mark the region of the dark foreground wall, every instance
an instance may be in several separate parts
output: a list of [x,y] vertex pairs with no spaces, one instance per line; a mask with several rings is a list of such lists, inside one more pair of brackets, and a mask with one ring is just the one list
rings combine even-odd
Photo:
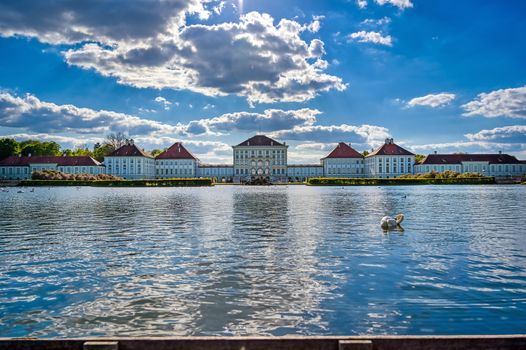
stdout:
[[61,350],[71,349],[82,350],[185,350],[294,350],[396,350],[439,350],[482,349],[487,350],[526,349],[526,335],[508,335],[504,336],[384,336],[362,337],[222,337],[188,337],[166,338],[105,338],[83,339],[14,339],[0,338],[0,349]]

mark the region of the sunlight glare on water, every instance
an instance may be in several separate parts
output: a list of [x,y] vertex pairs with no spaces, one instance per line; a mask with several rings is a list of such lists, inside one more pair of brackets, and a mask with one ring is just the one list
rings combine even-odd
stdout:
[[[274,186],[266,187],[216,186],[211,188],[37,188],[34,193],[0,193],[0,336],[67,337],[110,335],[130,336],[149,335],[269,335],[299,334],[305,335],[384,334],[473,334],[526,333],[526,186],[436,186],[321,188],[302,186]],[[404,232],[384,234],[379,225],[380,217],[405,213]]]

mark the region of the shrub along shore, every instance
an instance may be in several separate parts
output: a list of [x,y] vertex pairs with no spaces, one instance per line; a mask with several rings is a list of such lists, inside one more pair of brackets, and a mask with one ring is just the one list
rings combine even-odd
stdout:
[[171,179],[137,180],[23,180],[19,182],[18,186],[83,186],[106,187],[189,187],[212,186],[212,180],[208,178],[173,178]]
[[360,186],[383,185],[434,185],[438,184],[443,185],[472,185],[495,184],[495,177],[456,177],[454,178],[392,178],[388,179],[374,178],[309,178],[306,185],[317,186]]

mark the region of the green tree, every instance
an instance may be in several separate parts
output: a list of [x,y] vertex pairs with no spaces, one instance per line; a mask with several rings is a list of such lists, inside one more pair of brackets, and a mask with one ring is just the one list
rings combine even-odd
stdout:
[[416,163],[420,163],[426,156],[425,155],[417,154],[415,156],[415,161]]
[[154,157],[155,157],[162,153],[163,151],[164,153],[164,150],[156,149],[153,150],[149,153]]
[[114,147],[109,144],[100,144],[98,143],[94,145],[93,158],[95,158],[97,161],[102,162],[103,161],[105,156],[109,155],[110,153],[114,151]]
[[3,159],[13,155],[17,155],[20,151],[19,143],[14,139],[12,138],[4,138],[0,139],[0,159]]
[[20,152],[23,156],[27,156],[31,154],[33,156],[57,156],[61,155],[60,145],[53,141],[47,141],[43,142],[36,140],[28,140],[20,142]]

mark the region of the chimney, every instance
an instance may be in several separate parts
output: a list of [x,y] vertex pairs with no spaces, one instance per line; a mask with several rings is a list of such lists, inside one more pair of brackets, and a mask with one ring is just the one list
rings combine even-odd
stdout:
[[436,149],[434,152],[435,156],[437,153]]
[[499,150],[499,154],[502,154],[502,152],[503,151]]
[[348,146],[352,148],[352,147],[351,143],[348,143]]

